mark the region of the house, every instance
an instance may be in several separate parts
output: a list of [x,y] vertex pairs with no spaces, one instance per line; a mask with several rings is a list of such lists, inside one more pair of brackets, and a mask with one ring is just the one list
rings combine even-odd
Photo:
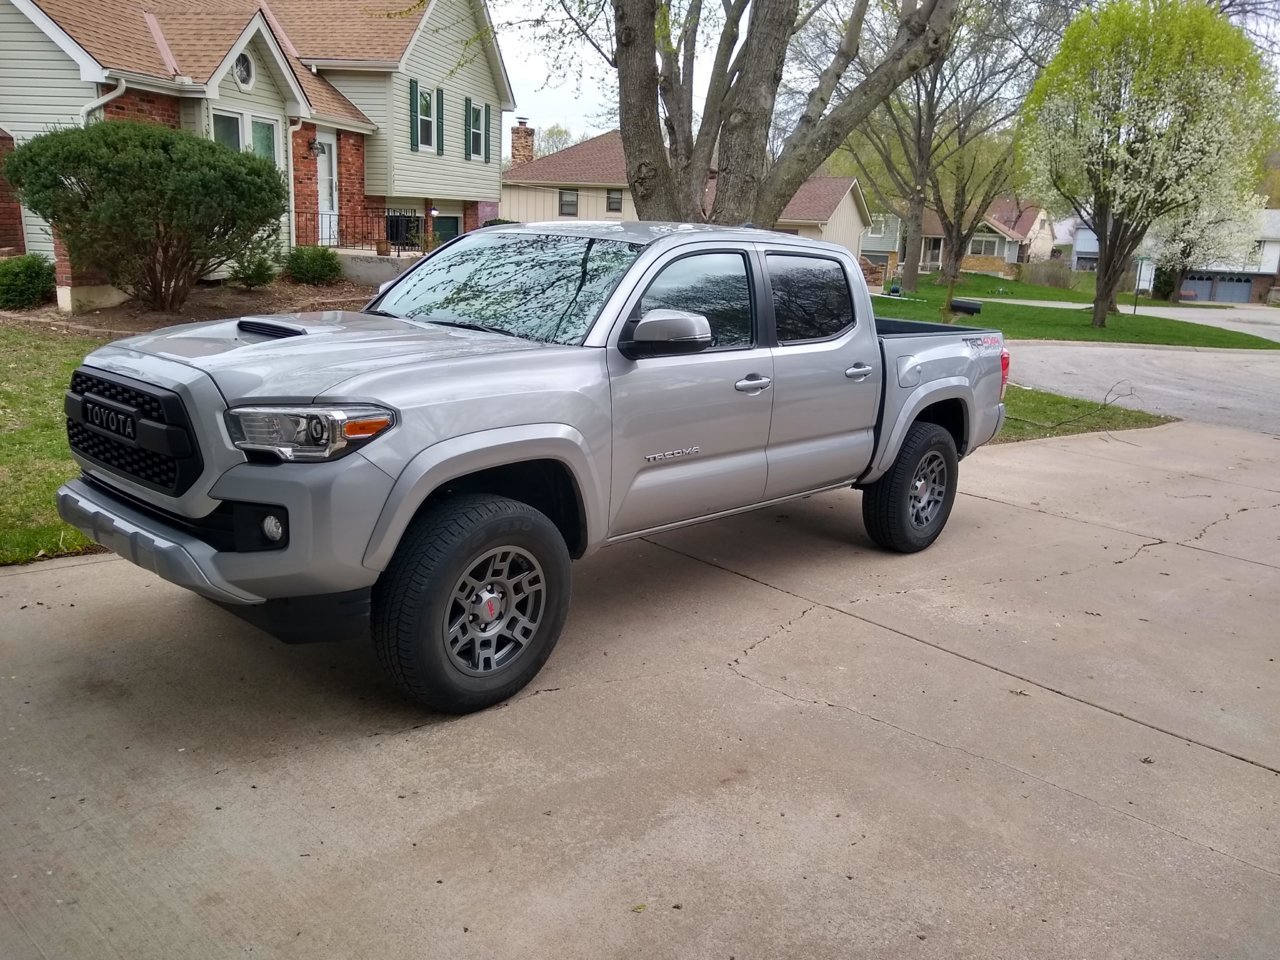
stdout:
[[[1251,253],[1239,262],[1219,262],[1199,265],[1188,271],[1182,286],[1181,298],[1201,302],[1246,303],[1266,303],[1273,289],[1280,286],[1280,210],[1265,210],[1260,212],[1256,236]],[[1076,217],[1071,217],[1060,231],[1057,239],[1060,245],[1070,248],[1069,259],[1073,269],[1093,271],[1097,269],[1098,245],[1096,234]],[[1139,259],[1139,289],[1151,291],[1154,282],[1154,264],[1150,256]]]
[[[285,231],[290,243],[369,247],[382,240],[421,243],[423,238],[452,236],[480,225],[480,203],[498,200],[502,112],[514,109],[514,99],[484,0],[434,0],[419,9],[400,0],[221,0],[216,4],[182,0],[0,0],[0,153],[50,128],[128,117],[163,124],[274,159],[290,185],[291,211]],[[120,294],[70,263],[46,223],[18,206],[0,180],[0,247],[47,254],[57,262],[59,305],[66,309],[118,301]]]
[[[534,159],[534,129],[521,117],[512,129],[512,165],[503,176],[500,209],[501,218],[522,222],[566,220],[633,220],[638,218],[627,183],[625,157],[620,133],[616,129],[541,158]],[[785,208],[776,226],[777,231],[838,243],[857,255],[864,226],[869,220],[869,212],[855,177],[814,177],[805,182]],[[708,211],[714,198],[714,178],[703,203]]]
[[[1050,259],[1054,244],[1053,220],[1043,208],[1033,205],[1024,205],[1011,198],[997,198],[990,207],[970,242],[961,268],[966,272],[989,273],[1012,277],[1014,264]],[[884,266],[891,275],[904,256],[901,220],[892,214],[873,214],[862,244],[862,253],[872,262]],[[922,226],[920,270],[927,272],[940,270],[944,241],[941,220],[934,211],[926,209]]]

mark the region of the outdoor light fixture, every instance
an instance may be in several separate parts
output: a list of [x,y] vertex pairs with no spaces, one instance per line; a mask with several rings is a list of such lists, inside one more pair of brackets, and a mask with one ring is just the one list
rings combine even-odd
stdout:
[[433,205],[429,211],[429,215],[434,218],[439,216],[439,212],[438,208]]
[[312,158],[316,158],[326,153],[325,143],[320,142],[317,138],[313,138],[308,141],[308,152]]

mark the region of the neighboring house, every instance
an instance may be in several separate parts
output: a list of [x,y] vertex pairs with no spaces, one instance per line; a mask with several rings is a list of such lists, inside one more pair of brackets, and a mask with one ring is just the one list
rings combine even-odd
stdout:
[[[566,220],[635,220],[638,216],[627,184],[625,160],[620,132],[612,131],[534,160],[534,130],[520,117],[512,131],[512,166],[503,174],[500,217],[523,222]],[[783,211],[775,230],[839,244],[857,255],[869,212],[855,177],[814,177],[805,182]],[[714,200],[715,184],[713,177],[703,202],[708,210]]]
[[[998,198],[987,212],[969,244],[961,267],[964,272],[989,273],[1012,277],[1015,264],[1050,259],[1054,244],[1054,229],[1052,219],[1044,209],[1037,206],[1021,206],[1010,198]],[[893,214],[875,214],[862,240],[862,252],[871,262],[885,266],[888,273],[893,275],[904,255],[901,220]],[[935,212],[926,210],[922,227],[921,254],[921,271],[940,270],[945,241],[941,221]]]
[[[1199,265],[1188,272],[1181,289],[1181,298],[1202,302],[1266,303],[1273,288],[1280,286],[1280,210],[1263,210],[1259,216],[1258,232],[1252,253],[1241,262],[1222,262]],[[1097,269],[1098,243],[1095,232],[1082,224],[1076,216],[1067,221],[1068,227],[1058,234],[1059,243],[1071,247],[1069,259],[1073,269],[1092,271]],[[1142,290],[1151,290],[1154,282],[1154,264],[1150,258],[1141,258],[1139,264],[1140,274],[1137,285]]]
[[[369,247],[386,238],[400,244],[453,235],[480,225],[480,203],[498,200],[502,112],[514,109],[513,95],[483,0],[434,0],[420,9],[399,0],[221,0],[215,5],[186,0],[0,0],[0,153],[50,128],[127,118],[161,123],[274,159],[290,185],[291,211],[286,231],[290,243]],[[0,179],[0,246],[48,254],[57,261],[60,307],[90,306],[119,298],[119,293],[71,264],[43,221],[17,206]]]

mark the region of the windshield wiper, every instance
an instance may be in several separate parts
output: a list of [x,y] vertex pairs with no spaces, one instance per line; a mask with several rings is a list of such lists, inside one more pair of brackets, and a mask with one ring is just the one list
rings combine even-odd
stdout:
[[397,319],[406,319],[399,315],[376,308],[364,309],[360,311],[362,314]]
[[428,317],[429,318],[420,318],[423,322],[502,335],[523,339],[530,339],[521,335],[499,327],[466,321],[437,319]]

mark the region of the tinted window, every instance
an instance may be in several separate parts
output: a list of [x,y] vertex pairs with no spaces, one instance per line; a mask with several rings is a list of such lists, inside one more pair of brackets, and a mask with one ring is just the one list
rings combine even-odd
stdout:
[[376,308],[410,320],[481,324],[531,339],[567,344],[580,343],[603,304],[642,249],[641,245],[612,240],[549,234],[483,233],[463,238],[430,257],[385,296]]
[[778,340],[782,343],[827,338],[851,326],[854,320],[851,296],[844,270],[838,262],[822,258],[782,255],[770,255],[768,259]]
[[753,341],[750,283],[744,256],[734,253],[709,253],[690,256],[675,261],[664,268],[645,293],[640,304],[641,314],[657,308],[677,309],[707,316],[712,332],[713,347],[749,347]]

